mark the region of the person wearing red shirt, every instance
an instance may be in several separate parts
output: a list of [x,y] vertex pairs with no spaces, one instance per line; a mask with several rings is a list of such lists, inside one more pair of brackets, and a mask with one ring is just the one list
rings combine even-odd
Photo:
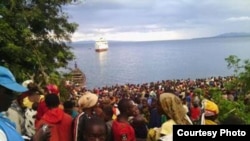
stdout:
[[195,123],[196,122],[200,119],[201,114],[201,110],[198,104],[197,103],[193,103],[193,105],[190,111],[191,116],[191,120]]
[[[37,123],[40,119],[41,119],[45,112],[46,113],[48,110],[48,108],[45,103],[44,99],[40,100],[40,101],[38,105],[36,118],[35,123],[36,125]],[[58,96],[59,96],[59,90],[57,86],[58,85],[52,84],[50,84],[46,86],[45,89],[45,95],[50,94],[54,94]],[[61,108],[63,107],[58,106]]]
[[133,128],[128,121],[128,118],[131,116],[133,116],[134,110],[135,109],[134,106],[135,106],[132,102],[131,100],[125,99],[121,99],[118,104],[118,108],[120,112],[120,113],[117,118],[117,119],[113,121],[112,128],[113,135],[114,139],[114,141],[136,141],[135,132]]
[[69,115],[64,112],[60,107],[59,109],[60,102],[59,98],[57,95],[49,94],[45,96],[45,102],[48,109],[44,114],[41,119],[42,120],[39,120],[36,126],[36,129],[38,129],[42,127],[44,125],[48,125],[51,131],[51,135],[49,141],[72,141],[72,126],[73,118]]

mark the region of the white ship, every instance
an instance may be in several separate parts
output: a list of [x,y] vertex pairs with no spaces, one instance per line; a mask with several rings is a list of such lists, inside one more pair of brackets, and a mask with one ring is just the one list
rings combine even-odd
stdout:
[[107,51],[108,49],[108,44],[107,40],[102,37],[100,37],[97,41],[96,39],[95,46],[95,51],[98,52]]

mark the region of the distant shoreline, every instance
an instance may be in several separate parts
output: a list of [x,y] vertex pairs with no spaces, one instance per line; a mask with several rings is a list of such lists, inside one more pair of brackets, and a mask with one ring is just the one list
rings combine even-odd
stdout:
[[[163,40],[156,40],[140,41],[130,41],[114,40],[108,40],[110,44],[111,43],[132,43],[149,42],[156,42],[173,41],[184,41],[193,40],[210,39],[214,39],[218,38],[216,39],[231,38],[239,38],[250,37],[250,33],[246,33],[242,34],[238,33],[224,33],[226,34],[221,34],[216,36],[206,37],[189,38],[185,39],[179,39]],[[85,40],[81,41],[74,41],[68,44],[86,44],[90,43],[92,44],[96,41],[92,40],[88,40],[84,41]]]
[[[194,41],[198,41],[214,39],[228,39],[232,38],[230,39],[245,38],[250,38],[250,36],[238,36],[236,37],[209,37],[199,38],[187,39],[171,40],[163,40],[147,41],[117,41],[111,40],[113,41],[108,41],[109,44],[138,44],[149,43],[166,42],[183,42]],[[68,43],[69,46],[76,47],[80,45],[92,45],[96,42],[92,41],[76,41],[78,42],[74,42]]]

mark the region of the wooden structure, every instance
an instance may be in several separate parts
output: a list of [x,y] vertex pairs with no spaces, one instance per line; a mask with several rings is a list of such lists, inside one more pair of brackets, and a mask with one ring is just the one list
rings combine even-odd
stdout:
[[70,74],[71,76],[71,81],[75,86],[84,87],[85,87],[86,83],[86,77],[84,73],[78,68],[76,62],[75,64],[75,69],[72,70]]

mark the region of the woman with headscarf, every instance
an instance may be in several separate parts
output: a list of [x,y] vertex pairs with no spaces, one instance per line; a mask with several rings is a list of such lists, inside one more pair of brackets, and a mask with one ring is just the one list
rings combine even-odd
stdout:
[[[181,99],[177,96],[171,93],[164,93],[160,95],[158,99],[158,112],[165,115],[166,116],[168,120],[162,124],[161,128],[156,129],[156,128],[150,130],[149,133],[147,140],[148,141],[163,140],[165,141],[166,136],[172,136],[173,129],[173,125],[191,125],[192,123],[188,116],[187,117],[186,112],[182,105],[182,103]],[[163,138],[165,139],[160,139]]]
[[164,123],[162,124],[160,133],[161,135],[162,136],[172,134],[173,130],[173,125],[188,125],[192,124],[192,123],[188,116],[187,116],[185,108],[182,106],[182,102],[180,98],[175,95],[171,93],[164,93],[159,96],[159,104],[158,106],[159,112],[162,112],[162,114],[166,115],[168,120]]

